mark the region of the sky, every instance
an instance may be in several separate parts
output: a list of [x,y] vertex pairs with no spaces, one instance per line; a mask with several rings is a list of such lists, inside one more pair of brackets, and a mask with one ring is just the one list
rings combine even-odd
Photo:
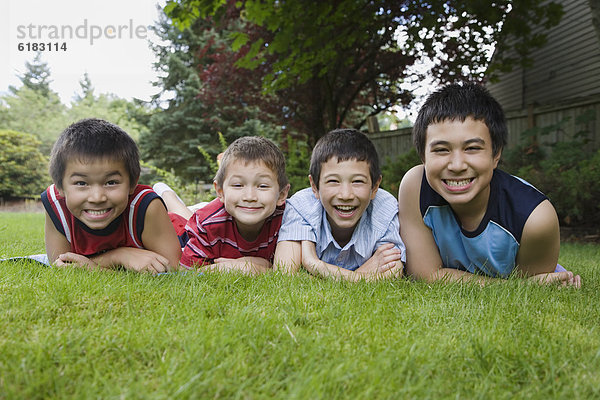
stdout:
[[26,71],[25,61],[32,62],[36,54],[32,47],[41,43],[46,47],[42,53],[42,60],[48,63],[51,73],[51,89],[57,92],[64,104],[69,104],[80,89],[79,82],[87,71],[96,93],[111,93],[126,99],[138,98],[146,101],[159,90],[150,84],[156,80],[156,73],[152,67],[155,58],[148,41],[157,42],[157,38],[149,29],[158,19],[157,5],[165,6],[166,0],[1,0],[0,5],[0,95],[7,93],[9,85],[20,87],[21,83],[18,77]]

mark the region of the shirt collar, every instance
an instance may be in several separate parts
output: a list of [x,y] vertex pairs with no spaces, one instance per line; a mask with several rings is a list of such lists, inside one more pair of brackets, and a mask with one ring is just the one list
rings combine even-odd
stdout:
[[323,249],[328,248],[331,244],[339,251],[349,249],[353,246],[356,253],[357,253],[363,258],[368,259],[371,255],[373,235],[372,229],[369,228],[368,219],[369,221],[372,211],[372,202],[364,212],[349,242],[342,249],[332,235],[331,227],[329,223],[325,209],[322,210],[322,222],[321,226],[323,242]]

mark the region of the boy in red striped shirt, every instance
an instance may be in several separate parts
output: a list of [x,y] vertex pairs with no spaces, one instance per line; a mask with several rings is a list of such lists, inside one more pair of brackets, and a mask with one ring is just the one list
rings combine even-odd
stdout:
[[[185,231],[188,237],[180,263],[185,268],[198,268],[211,271],[239,271],[247,273],[261,273],[270,269],[277,241],[278,233],[288,192],[290,187],[286,176],[284,155],[278,147],[266,138],[256,136],[239,138],[230,145],[224,153],[214,181],[217,198],[193,213],[181,202],[173,191],[167,190],[160,193],[168,207],[173,224],[183,226],[182,221],[187,220]],[[183,229],[179,229],[178,234],[182,233]]]

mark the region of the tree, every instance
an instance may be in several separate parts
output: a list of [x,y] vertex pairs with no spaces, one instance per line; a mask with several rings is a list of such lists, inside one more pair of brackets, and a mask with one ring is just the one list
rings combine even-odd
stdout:
[[[402,84],[407,81],[418,82],[423,75],[431,75],[440,83],[462,80],[483,81],[490,55],[485,51],[497,43],[506,46],[501,38],[509,35],[514,38],[509,45],[518,49],[519,59],[500,56],[495,58],[491,72],[509,69],[518,63],[527,63],[529,50],[543,44],[545,36],[532,33],[532,27],[537,24],[547,27],[557,24],[562,16],[561,6],[551,2],[547,4],[541,0],[499,0],[494,2],[445,0],[418,1],[412,0],[339,0],[320,2],[305,0],[290,1],[272,0],[169,0],[164,11],[182,28],[199,19],[214,20],[217,25],[233,31],[229,41],[231,50],[238,54],[223,61],[254,71],[259,79],[263,93],[277,97],[285,115],[284,124],[300,122],[301,130],[310,134],[311,144],[328,130],[343,126],[362,127],[368,116],[383,112],[395,105],[410,103],[411,95]],[[424,60],[433,60],[430,70],[419,73],[413,68]],[[228,71],[228,68],[215,68],[211,80],[222,81],[219,71]],[[511,12],[518,18],[505,19]]]
[[213,174],[209,165],[200,154],[198,147],[200,146],[215,158],[221,150],[217,132],[222,132],[228,144],[240,136],[251,135],[261,135],[274,139],[277,135],[277,129],[267,123],[257,119],[258,109],[254,107],[242,107],[238,97],[230,97],[229,93],[219,92],[209,94],[200,77],[199,66],[209,69],[222,54],[220,50],[225,47],[222,38],[212,30],[210,22],[201,20],[196,21],[187,29],[179,32],[163,14],[158,24],[153,28],[162,41],[152,47],[159,60],[155,65],[160,77],[156,85],[161,87],[161,92],[153,101],[160,111],[153,114],[149,122],[150,129],[142,138],[140,142],[143,158],[161,168],[174,171],[181,177],[187,180],[212,182]]
[[[51,82],[50,77],[50,70],[47,63],[41,60],[41,52],[37,52],[32,63],[26,61],[26,73],[19,77],[19,78],[24,86],[38,93],[44,97],[49,97],[51,92],[50,85]],[[11,91],[15,91],[15,87],[10,87]]]
[[47,159],[38,149],[40,143],[33,135],[9,130],[0,130],[0,165],[2,165],[0,176],[0,197],[37,197],[47,186],[51,182],[47,172]]
[[33,134],[41,141],[41,148],[43,153],[48,153],[52,145],[60,133],[65,127],[65,116],[66,108],[60,101],[59,95],[50,90],[46,95],[24,85],[19,88],[12,88],[11,93],[0,98],[0,127],[11,130]]
[[79,82],[82,94],[76,94],[74,99],[76,103],[80,103],[85,101],[87,103],[91,103],[95,100],[94,89],[93,85],[89,76],[87,72],[85,72],[83,78]]

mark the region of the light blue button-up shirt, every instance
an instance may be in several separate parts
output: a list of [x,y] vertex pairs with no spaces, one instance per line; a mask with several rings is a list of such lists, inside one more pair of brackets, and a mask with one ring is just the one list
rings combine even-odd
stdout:
[[405,262],[406,250],[399,234],[398,204],[394,196],[382,189],[378,190],[376,195],[364,212],[349,242],[342,248],[333,237],[326,212],[320,201],[315,198],[311,188],[306,188],[296,193],[287,201],[279,234],[278,241],[300,241],[307,240],[315,243],[317,256],[324,262],[350,270],[355,270],[367,261],[374,253],[378,247],[386,243],[393,243],[402,253],[402,262]]

